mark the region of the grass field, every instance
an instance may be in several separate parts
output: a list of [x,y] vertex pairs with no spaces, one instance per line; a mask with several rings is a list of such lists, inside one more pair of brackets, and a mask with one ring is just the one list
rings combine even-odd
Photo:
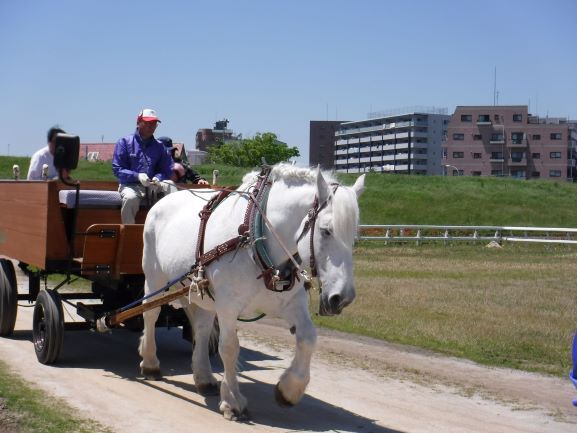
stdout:
[[577,272],[577,248],[564,246],[550,246],[519,244],[505,244],[503,248],[488,248],[479,244],[381,246],[364,242],[355,249],[355,275],[358,297],[339,317],[315,317],[316,322],[322,326],[365,335],[388,341],[427,348],[442,353],[470,359],[487,365],[504,366],[562,376],[566,376],[571,367],[571,342],[577,326],[577,285],[574,277]]

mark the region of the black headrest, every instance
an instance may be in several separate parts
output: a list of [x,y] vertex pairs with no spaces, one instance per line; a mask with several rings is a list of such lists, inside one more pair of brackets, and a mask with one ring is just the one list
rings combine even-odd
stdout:
[[80,145],[80,141],[78,136],[62,133],[57,133],[55,141],[54,166],[58,169],[65,169],[69,170],[76,169],[78,164]]

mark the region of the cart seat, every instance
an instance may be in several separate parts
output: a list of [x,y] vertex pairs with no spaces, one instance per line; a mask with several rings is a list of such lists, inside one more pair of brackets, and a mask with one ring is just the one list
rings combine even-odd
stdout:
[[[122,201],[119,191],[92,190],[79,190],[79,208],[120,208]],[[59,190],[59,200],[60,204],[67,208],[74,208],[76,203],[76,190]]]

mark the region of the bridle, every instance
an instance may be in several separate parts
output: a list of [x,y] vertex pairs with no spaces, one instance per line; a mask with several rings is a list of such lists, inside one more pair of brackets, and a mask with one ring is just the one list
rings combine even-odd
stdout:
[[[310,257],[309,265],[311,270],[311,275],[313,278],[317,278],[318,274],[314,249],[314,231],[318,215],[328,204],[330,197],[325,200],[322,204],[319,204],[319,200],[316,194],[312,206],[307,215],[307,219],[299,236],[297,239],[297,245],[306,235],[310,231],[309,245]],[[332,184],[333,188],[333,197],[340,184]],[[321,284],[319,279],[319,290],[322,290]]]

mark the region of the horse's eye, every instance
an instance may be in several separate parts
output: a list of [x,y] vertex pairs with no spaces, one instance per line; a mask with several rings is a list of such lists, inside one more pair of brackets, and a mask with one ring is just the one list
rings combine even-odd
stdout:
[[331,230],[327,228],[321,228],[321,235],[324,237],[330,237],[332,234]]

